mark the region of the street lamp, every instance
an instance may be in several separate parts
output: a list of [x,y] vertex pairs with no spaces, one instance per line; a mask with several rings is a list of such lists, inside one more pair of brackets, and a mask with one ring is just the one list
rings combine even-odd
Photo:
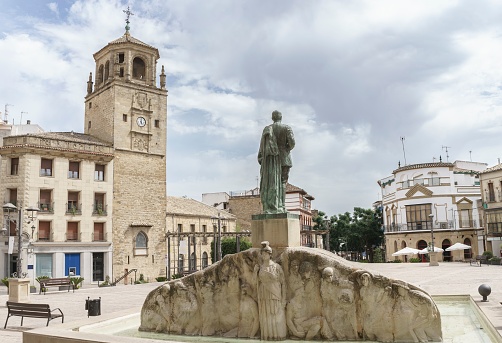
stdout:
[[215,226],[217,225],[217,236],[216,245],[214,250],[216,255],[216,261],[220,261],[222,259],[221,242],[221,223],[226,221],[225,219],[221,217],[221,213],[219,211],[218,213],[218,217],[212,217],[211,219],[214,227]]
[[[11,203],[6,203],[8,204],[3,205],[3,209],[9,213],[12,211],[18,211],[17,233],[18,235],[18,256],[16,264],[16,277],[21,279],[22,275],[22,235],[23,231],[22,227],[23,213],[23,208],[21,204],[17,207]],[[34,218],[34,212],[38,212],[39,209],[31,206],[25,209],[29,212],[29,217],[33,222]]]
[[434,214],[429,214],[429,216],[431,223],[431,251],[434,252],[434,233],[433,228],[434,218]]
[[434,246],[434,233],[433,229],[434,219],[434,214],[430,213],[429,216],[431,223],[431,249],[429,252],[429,266],[439,266],[439,263],[438,265],[436,254]]

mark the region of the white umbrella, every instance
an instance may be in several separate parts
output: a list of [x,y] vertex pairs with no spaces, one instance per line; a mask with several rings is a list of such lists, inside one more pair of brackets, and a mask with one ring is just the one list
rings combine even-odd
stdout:
[[460,250],[471,249],[471,246],[461,243],[458,242],[453,245],[447,248],[446,251]]
[[410,247],[406,247],[392,254],[392,256],[410,255],[416,254],[420,251],[417,249],[415,249]]
[[[428,254],[429,252],[428,247],[427,247],[423,249],[418,252],[420,254]],[[445,250],[436,246],[434,246],[434,252],[439,253],[437,252],[442,252]]]

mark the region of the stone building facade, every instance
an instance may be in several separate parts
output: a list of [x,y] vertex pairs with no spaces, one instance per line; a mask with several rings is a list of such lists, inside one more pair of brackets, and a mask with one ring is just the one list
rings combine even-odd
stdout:
[[498,164],[480,173],[481,202],[482,204],[485,231],[484,233],[486,250],[489,250],[493,252],[495,256],[502,256],[502,164]]
[[164,71],[160,76],[160,87],[157,87],[157,77],[156,62],[160,56],[157,49],[134,38],[127,30],[123,36],[105,46],[94,55],[96,66],[94,83],[90,74],[85,101],[85,133],[99,138],[113,145],[114,149],[113,200],[113,243],[114,247],[113,276],[118,277],[136,269],[146,277],[152,278],[165,274],[164,262],[166,253],[165,240],[166,221],[165,217],[166,203],[166,147],[167,125],[167,94]]
[[[445,250],[439,260],[448,261],[465,260],[483,250],[482,241],[482,224],[478,204],[480,196],[479,179],[479,173],[486,169],[486,163],[456,161],[452,163],[428,163],[407,165],[394,170],[391,176],[377,181],[381,188],[386,255],[386,260],[403,259],[407,257],[392,257],[393,253],[405,247],[411,247],[419,250],[426,248],[433,238],[434,245],[444,249],[458,242],[472,246],[471,250],[449,252]],[[424,254],[415,257],[426,258]]]

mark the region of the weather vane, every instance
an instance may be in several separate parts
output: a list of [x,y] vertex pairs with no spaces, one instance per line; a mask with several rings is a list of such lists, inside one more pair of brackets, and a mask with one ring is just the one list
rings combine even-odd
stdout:
[[128,6],[127,10],[123,10],[123,11],[127,16],[126,21],[125,19],[126,23],[126,28],[125,26],[126,32],[128,32],[130,28],[129,25],[130,22],[129,19],[131,15],[133,15],[135,14],[130,11],[130,7]]

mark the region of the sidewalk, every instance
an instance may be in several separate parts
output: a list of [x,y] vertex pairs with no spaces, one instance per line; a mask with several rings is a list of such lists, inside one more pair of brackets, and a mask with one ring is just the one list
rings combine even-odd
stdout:
[[[453,263],[442,263],[437,267],[429,267],[427,263],[396,263],[372,264],[352,263],[355,268],[365,269],[373,273],[408,282],[420,287],[432,295],[459,295],[470,294],[475,301],[496,329],[502,334],[502,266],[484,266],[480,267],[470,266],[469,263],[451,262]],[[92,300],[101,297],[101,313],[105,315],[126,310],[135,310],[139,312],[146,296],[150,291],[163,283],[152,283],[133,285],[123,285],[99,288],[94,286],[88,286],[73,292],[49,290],[45,295],[31,294],[31,302],[50,304],[51,308],[60,308],[65,316],[65,323],[86,319],[85,301],[89,296]],[[11,317],[6,330],[2,329],[7,315],[5,304],[8,298],[5,287],[0,287],[0,342],[22,343],[22,332],[45,326],[46,320],[34,318],[25,318],[23,327],[20,326],[20,317]],[[481,302],[482,298],[477,291],[480,284],[486,284],[490,286],[492,291],[487,302]],[[59,325],[62,321],[55,319],[48,325],[51,327]]]

